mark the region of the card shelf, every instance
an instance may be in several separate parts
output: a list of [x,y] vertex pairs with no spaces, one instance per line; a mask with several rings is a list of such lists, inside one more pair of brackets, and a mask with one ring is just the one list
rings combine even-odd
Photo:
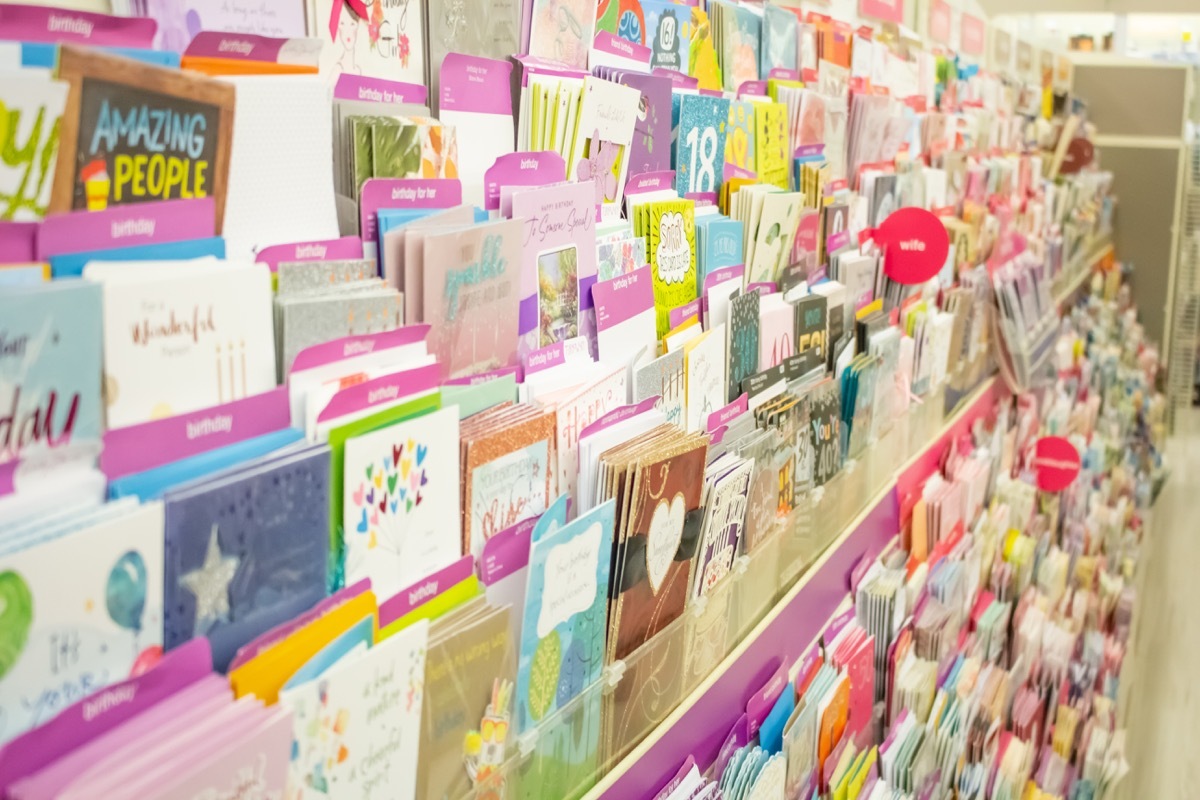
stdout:
[[[849,572],[864,555],[879,552],[899,531],[898,477],[942,445],[947,434],[991,407],[994,376],[976,384],[968,397],[946,415],[948,383],[912,405],[879,438],[868,443],[864,457],[850,462],[824,486],[810,492],[753,553],[738,558],[729,577],[630,657],[607,667],[600,680],[518,739],[494,774],[505,781],[505,797],[541,797],[548,786],[565,797],[612,798],[650,796],[662,775],[693,752],[702,763],[713,758],[748,696],[782,664],[796,660],[847,597]],[[603,721],[597,758],[570,766],[572,752],[587,751],[579,737],[594,721],[591,714],[600,714]],[[488,786],[481,786],[461,797],[482,799],[491,795]]]
[[1113,249],[1111,232],[1103,232],[1089,239],[1081,249],[1076,258],[1072,259],[1055,279],[1052,289],[1056,305],[1060,306],[1072,298],[1076,293],[1093,275],[1096,264],[1105,258]]

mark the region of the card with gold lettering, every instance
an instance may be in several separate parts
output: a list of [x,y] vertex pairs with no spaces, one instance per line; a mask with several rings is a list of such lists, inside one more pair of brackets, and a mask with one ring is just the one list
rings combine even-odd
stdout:
[[236,89],[228,83],[77,47],[61,47],[57,76],[70,84],[63,118],[49,211],[102,210],[109,207],[162,200],[212,196],[215,200],[216,233],[221,233],[227,187]]

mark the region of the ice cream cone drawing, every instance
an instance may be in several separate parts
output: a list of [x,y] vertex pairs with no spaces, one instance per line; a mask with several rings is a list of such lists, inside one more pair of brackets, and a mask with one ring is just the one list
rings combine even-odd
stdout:
[[84,184],[87,207],[89,211],[103,210],[107,208],[111,184],[105,160],[98,157],[86,165],[80,172],[80,177]]

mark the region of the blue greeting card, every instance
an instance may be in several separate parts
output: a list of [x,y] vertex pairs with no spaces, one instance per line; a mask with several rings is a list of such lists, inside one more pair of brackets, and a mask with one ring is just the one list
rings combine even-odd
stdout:
[[731,219],[723,215],[707,215],[696,220],[700,274],[699,279],[702,286],[705,276],[722,268],[743,264],[744,235],[745,225],[739,220]]
[[222,671],[242,645],[307,609],[324,597],[329,540],[329,447],[318,445],[247,463],[216,476],[170,491],[165,496],[164,648],[169,649],[197,636],[207,636],[212,646],[214,666]]
[[91,261],[126,262],[135,261],[159,261],[184,260],[210,256],[223,259],[225,255],[225,240],[220,236],[199,239],[141,245],[52,256],[48,259],[54,278],[75,277],[82,275],[84,266]]
[[686,5],[665,0],[643,0],[642,7],[646,22],[646,34],[645,43],[651,50],[651,67],[669,68],[686,74],[688,70],[688,52],[691,36],[691,8]]
[[[608,501],[560,528],[554,520],[562,516],[548,511],[533,530],[529,561],[528,584],[520,648],[517,688],[517,732],[528,730],[576,697],[599,678],[604,659],[607,599],[616,501]],[[554,505],[567,502],[564,494]]]
[[73,442],[99,439],[101,432],[101,345],[102,339],[101,286],[79,280],[64,280],[46,284],[8,286],[0,296],[0,464],[49,448],[62,448]]
[[685,95],[681,100],[675,163],[676,179],[676,189],[681,194],[719,191],[722,182],[726,145],[726,135],[730,104],[729,99],[698,95]]

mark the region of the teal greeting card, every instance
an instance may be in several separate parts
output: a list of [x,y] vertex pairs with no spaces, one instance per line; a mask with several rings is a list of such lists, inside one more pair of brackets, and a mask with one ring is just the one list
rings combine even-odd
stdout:
[[726,140],[730,103],[729,99],[698,95],[686,95],[681,98],[676,155],[676,190],[682,194],[719,191],[722,179],[726,148]]

